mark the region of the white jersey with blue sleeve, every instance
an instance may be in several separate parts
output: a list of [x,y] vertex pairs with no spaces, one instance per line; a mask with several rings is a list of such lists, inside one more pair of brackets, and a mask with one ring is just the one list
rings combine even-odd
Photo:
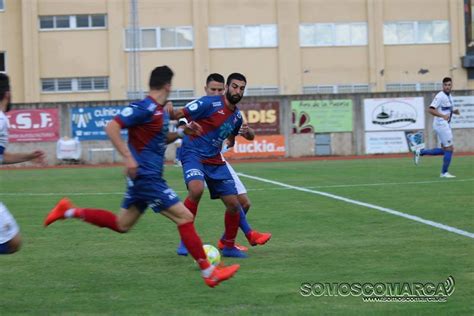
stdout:
[[4,113],[5,112],[0,111],[0,164],[4,163],[3,162],[3,156],[5,151],[8,144],[8,135],[9,137],[8,130],[8,119]]
[[[437,110],[440,114],[447,115],[451,116],[452,114],[454,102],[453,101],[451,94],[447,94],[443,91],[440,91],[435,97],[430,105],[430,108],[433,108]],[[441,125],[439,124],[445,125],[449,123],[449,122],[444,119],[445,118],[435,116],[433,120],[433,125]]]

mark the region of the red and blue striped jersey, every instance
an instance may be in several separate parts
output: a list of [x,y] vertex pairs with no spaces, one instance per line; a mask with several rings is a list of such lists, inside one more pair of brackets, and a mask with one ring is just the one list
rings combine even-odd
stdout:
[[123,109],[121,113],[113,119],[123,128],[128,128],[128,147],[139,166],[137,172],[137,176],[149,176],[162,178],[163,172],[164,156],[167,144],[167,139],[169,120],[169,114],[163,110],[163,106],[159,104],[151,97],[147,97],[141,101],[132,103]]
[[200,159],[203,163],[214,164],[225,164],[220,154],[223,142],[230,134],[237,136],[243,121],[241,113],[237,108],[233,111],[228,108],[225,104],[226,101],[225,96],[205,96],[186,105],[184,109],[185,118],[189,121],[194,121],[202,126],[203,132],[202,136],[184,136],[181,152],[183,156],[188,155],[192,155]]

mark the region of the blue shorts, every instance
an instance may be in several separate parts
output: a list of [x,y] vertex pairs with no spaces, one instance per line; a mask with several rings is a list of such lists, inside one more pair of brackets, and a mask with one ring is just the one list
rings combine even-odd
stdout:
[[155,212],[159,212],[165,210],[181,201],[173,189],[169,188],[165,180],[161,179],[145,177],[139,177],[133,180],[127,179],[127,190],[121,205],[122,208],[128,209],[130,206],[135,205],[142,214],[148,206]]
[[186,185],[191,181],[194,180],[206,181],[210,193],[211,199],[217,199],[222,196],[231,195],[237,195],[237,192],[234,180],[229,170],[226,165],[214,165],[204,164],[196,158],[187,156],[189,157],[183,157],[182,163],[183,167],[183,174]]

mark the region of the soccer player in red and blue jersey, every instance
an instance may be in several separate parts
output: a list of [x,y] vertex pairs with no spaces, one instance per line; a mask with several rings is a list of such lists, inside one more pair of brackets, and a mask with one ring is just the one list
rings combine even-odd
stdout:
[[[227,168],[228,168],[234,180],[237,191],[237,197],[241,206],[239,224],[240,229],[243,231],[247,239],[252,246],[261,245],[265,244],[271,237],[271,233],[262,233],[252,229],[247,220],[246,214],[250,208],[251,203],[246,191],[245,187],[229,163],[225,160]],[[225,79],[221,74],[213,73],[206,78],[206,85],[204,88],[207,96],[220,96],[224,95],[225,89]],[[239,133],[243,137],[249,140],[253,140],[255,135],[254,131],[247,124],[243,123]],[[190,208],[195,207],[195,217],[197,214],[197,207],[203,192],[193,192],[192,194],[195,199],[194,203],[190,203],[190,201],[186,199],[185,204],[191,204]],[[183,243],[181,242],[177,249],[177,254],[183,256],[188,254],[187,250]],[[242,245],[235,243],[236,248],[242,251],[246,251],[249,249]],[[225,246],[220,238],[218,242],[218,248],[222,250]]]
[[[230,278],[238,271],[240,265],[233,265],[226,267],[215,267],[210,264],[203,249],[202,242],[195,230],[192,213],[181,203],[177,195],[167,184],[163,177],[164,155],[167,143],[175,141],[179,135],[168,131],[169,115],[163,108],[171,90],[172,70],[165,65],[154,69],[151,74],[149,85],[150,89],[149,96],[142,101],[132,103],[128,106],[107,125],[106,131],[113,145],[123,157],[126,171],[128,188],[121,206],[121,212],[117,215],[109,211],[100,209],[75,207],[67,198],[60,200],[47,216],[44,223],[47,226],[60,219],[78,218],[97,226],[108,228],[119,233],[125,233],[129,231],[149,206],[154,212],[160,213],[175,222],[182,240],[193,257],[200,267],[202,275],[206,284],[213,287]],[[199,135],[201,130],[197,123],[191,123],[185,128],[184,133]],[[120,134],[120,129],[128,128],[128,145],[123,141]]]
[[207,96],[201,98],[190,103],[184,108],[173,112],[176,118],[185,117],[189,122],[194,121],[202,127],[203,131],[201,136],[191,135],[184,137],[181,152],[184,179],[188,189],[188,195],[185,201],[185,206],[196,216],[198,203],[204,189],[204,181],[206,181],[212,199],[220,198],[226,207],[225,218],[225,230],[222,242],[224,246],[222,252],[224,257],[238,257],[243,258],[248,257],[246,253],[235,247],[235,240],[239,226],[241,206],[237,197],[237,192],[233,178],[222,157],[221,152],[223,141],[227,140],[232,147],[243,123],[242,115],[236,106],[242,98],[246,87],[246,77],[239,73],[232,73],[227,79],[225,95]]

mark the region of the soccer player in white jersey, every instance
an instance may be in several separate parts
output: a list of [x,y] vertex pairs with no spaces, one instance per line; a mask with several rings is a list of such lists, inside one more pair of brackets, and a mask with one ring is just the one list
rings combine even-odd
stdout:
[[[38,163],[43,164],[45,155],[43,151],[38,150],[28,153],[12,153],[5,150],[8,144],[8,120],[5,113],[9,111],[11,106],[11,94],[10,90],[9,79],[7,75],[0,73],[0,164],[10,164],[23,162],[31,160]],[[19,228],[14,218],[10,213],[4,204],[0,201],[0,255],[5,254],[9,254],[17,252],[20,248],[21,244],[21,237],[19,232]]]
[[443,80],[443,91],[440,91],[435,97],[429,107],[428,112],[434,116],[433,123],[433,129],[437,135],[441,148],[426,149],[416,150],[414,153],[414,160],[416,165],[418,164],[421,156],[428,155],[444,155],[443,162],[440,178],[452,178],[456,177],[448,172],[452,157],[454,148],[453,140],[453,136],[450,124],[451,118],[453,114],[459,115],[460,113],[458,109],[453,109],[454,104],[451,93],[452,87],[452,79],[446,76]]

